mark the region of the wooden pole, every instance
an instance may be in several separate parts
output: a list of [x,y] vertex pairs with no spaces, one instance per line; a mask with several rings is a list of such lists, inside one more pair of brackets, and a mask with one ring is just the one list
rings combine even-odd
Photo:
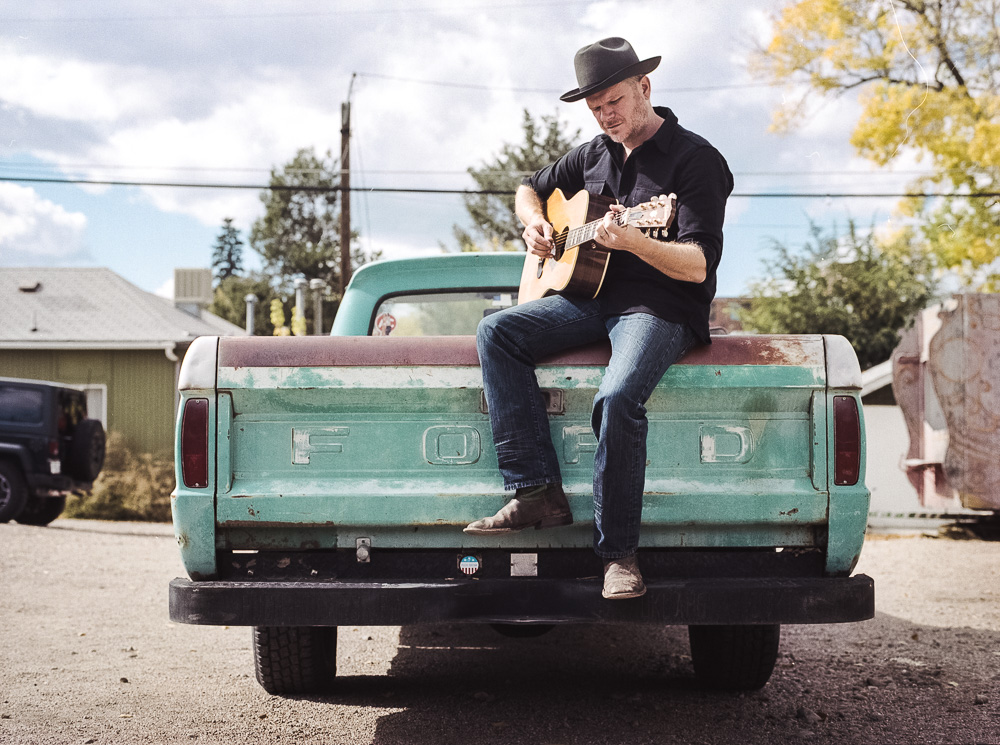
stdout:
[[351,277],[350,255],[351,241],[350,198],[350,164],[349,160],[350,122],[350,100],[342,104],[342,133],[340,197],[341,201],[340,224],[341,282],[341,297]]

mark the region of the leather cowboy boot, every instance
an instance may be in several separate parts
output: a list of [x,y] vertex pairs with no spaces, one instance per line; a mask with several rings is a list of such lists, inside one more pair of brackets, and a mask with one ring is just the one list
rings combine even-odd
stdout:
[[631,556],[605,562],[605,576],[603,592],[603,597],[607,599],[621,599],[636,598],[645,594],[646,588],[637,564],[637,558],[635,554]]
[[517,489],[514,497],[493,516],[472,522],[462,532],[473,535],[497,535],[517,532],[527,527],[543,528],[570,525],[573,521],[569,504],[560,484],[548,484],[544,485]]

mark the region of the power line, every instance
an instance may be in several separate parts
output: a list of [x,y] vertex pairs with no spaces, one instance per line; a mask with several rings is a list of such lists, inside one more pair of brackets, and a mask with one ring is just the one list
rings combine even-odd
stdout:
[[[270,173],[275,167],[214,165],[208,166],[145,164],[128,165],[124,164],[69,162],[57,163],[27,162],[0,159],[0,169],[41,172],[82,170],[99,171],[137,171],[192,172]],[[823,176],[852,176],[861,178],[929,175],[928,169],[901,169],[869,171],[827,169],[829,170],[733,170],[734,177],[800,177]],[[424,176],[447,175],[468,175],[470,169],[404,169],[383,168],[364,170],[369,175],[409,175]],[[500,168],[476,168],[476,172],[496,175],[522,177],[532,175],[534,170],[522,171]],[[323,169],[282,167],[281,172],[287,174],[300,174],[321,173]],[[967,168],[949,168],[936,171],[942,173],[967,173]],[[336,169],[336,158],[331,169]]]
[[[411,78],[374,73],[356,72],[356,76],[369,78],[441,87],[488,91],[501,91],[523,93],[533,93],[556,94],[561,93],[563,89],[495,86]],[[767,83],[745,83],[741,84],[729,84],[702,86],[657,88],[657,92],[670,93],[695,93],[715,91],[764,87],[776,87],[777,84]]]
[[[0,160],[0,168],[19,171],[40,172],[83,170],[98,171],[135,171],[194,172],[269,173],[275,169],[266,167],[212,166],[122,165],[91,163],[62,163],[55,165],[40,163],[22,163]],[[888,171],[827,170],[819,171],[733,171],[734,177],[802,177],[825,176],[849,176],[861,178],[928,175],[928,170],[905,169]],[[423,176],[468,175],[470,169],[366,169],[367,175],[404,175]],[[486,173],[501,176],[523,177],[532,175],[535,171],[518,171],[495,168],[476,169],[476,173]],[[282,174],[299,174],[320,173],[321,169],[290,168],[283,167]],[[942,173],[968,173],[966,168],[942,169]]]
[[338,4],[331,10],[275,13],[182,15],[84,16],[61,17],[57,15],[16,17],[0,19],[3,23],[88,23],[170,21],[245,21],[308,18],[354,15],[379,15],[412,14],[459,10],[463,12],[489,10],[507,11],[519,8],[555,7],[585,4],[589,0],[526,0],[519,2],[506,2],[478,5],[470,9],[466,2],[442,3],[421,6],[395,5],[388,7],[368,7],[348,9]]
[[[200,183],[54,178],[29,178],[0,176],[0,182],[32,183],[163,188],[181,188],[202,189],[294,191],[315,193],[344,192],[340,186]],[[942,193],[913,192],[891,193],[815,192],[734,192],[731,196],[737,198],[780,198],[787,199],[806,198],[810,199],[895,198],[1000,198],[1000,192]],[[514,190],[502,189],[489,190],[394,187],[350,187],[348,192],[459,195],[486,195],[509,196],[514,194]]]

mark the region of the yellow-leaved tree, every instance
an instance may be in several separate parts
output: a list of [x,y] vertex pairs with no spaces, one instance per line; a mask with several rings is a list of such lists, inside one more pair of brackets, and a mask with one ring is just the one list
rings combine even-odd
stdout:
[[755,73],[775,83],[806,84],[806,92],[775,113],[774,128],[787,131],[801,121],[809,95],[835,96],[857,89],[863,109],[850,140],[860,154],[880,165],[888,165],[909,150],[929,162],[929,174],[911,185],[912,192],[947,196],[906,198],[901,206],[906,214],[917,217],[930,249],[941,265],[955,271],[967,285],[984,290],[1000,290],[1000,224],[1000,4],[995,0],[804,0],[788,3],[773,19],[773,37],[752,59]]

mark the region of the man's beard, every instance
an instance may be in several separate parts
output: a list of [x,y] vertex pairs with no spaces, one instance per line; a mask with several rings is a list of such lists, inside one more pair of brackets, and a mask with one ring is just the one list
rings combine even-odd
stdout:
[[604,129],[605,133],[615,142],[622,143],[629,141],[639,132],[643,129],[646,123],[648,114],[648,108],[644,97],[638,96],[632,107],[623,118],[622,124],[613,130]]

